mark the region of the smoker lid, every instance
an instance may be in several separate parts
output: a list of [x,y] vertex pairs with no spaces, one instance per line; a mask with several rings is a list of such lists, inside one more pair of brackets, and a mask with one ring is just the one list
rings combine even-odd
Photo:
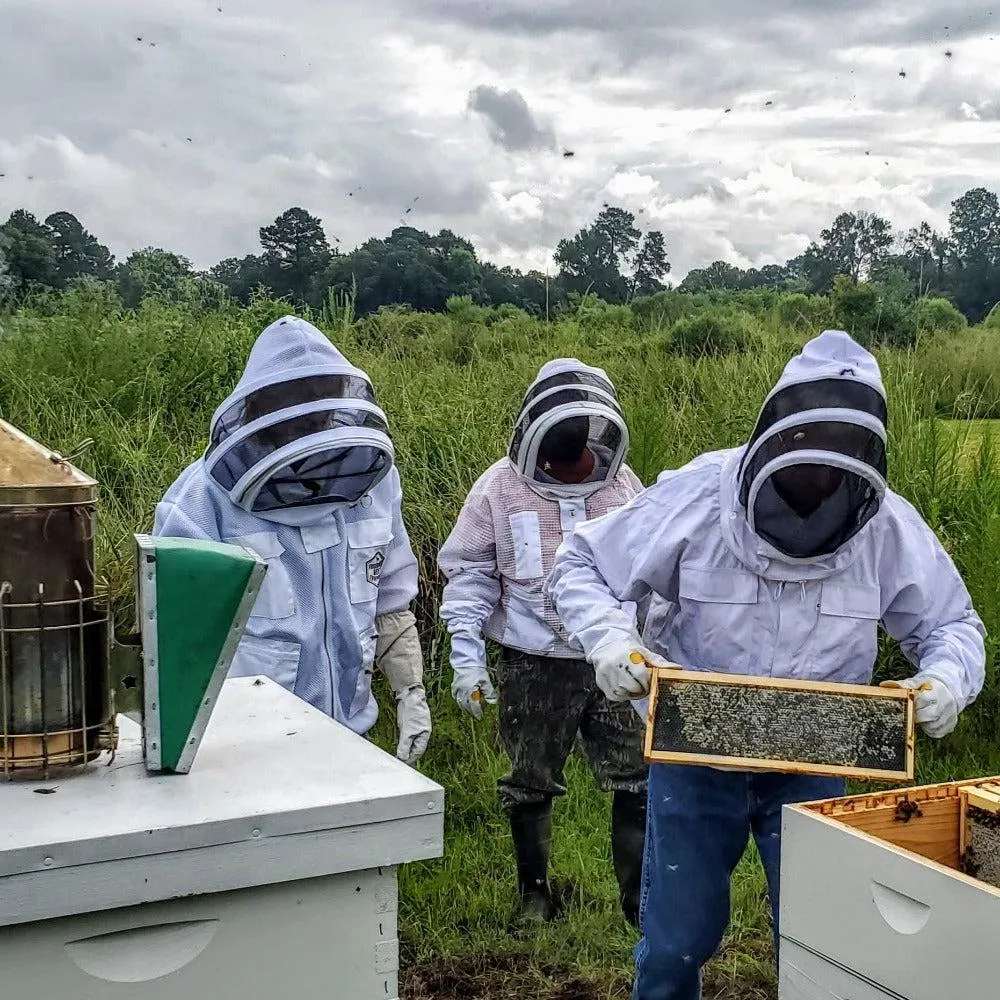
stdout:
[[14,506],[89,502],[96,499],[98,490],[97,482],[83,473],[56,453],[35,441],[14,426],[0,419],[0,506]]

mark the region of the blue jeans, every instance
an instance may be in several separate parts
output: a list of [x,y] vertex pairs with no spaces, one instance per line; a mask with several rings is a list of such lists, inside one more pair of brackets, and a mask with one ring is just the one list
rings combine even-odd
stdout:
[[632,1000],[701,1000],[701,967],[713,956],[722,940],[730,920],[730,879],[752,832],[765,868],[772,908],[775,941],[778,935],[781,812],[783,805],[843,795],[845,782],[837,778],[725,771],[702,767],[653,764],[649,768],[647,829],[645,841],[641,910],[642,937],[636,948],[636,976]]

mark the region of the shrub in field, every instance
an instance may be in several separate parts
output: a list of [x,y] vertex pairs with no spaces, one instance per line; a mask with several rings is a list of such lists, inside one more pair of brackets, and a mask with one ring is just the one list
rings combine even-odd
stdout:
[[892,284],[856,283],[844,274],[835,279],[830,298],[833,322],[836,328],[845,330],[861,343],[869,347],[880,345],[903,347],[911,346],[916,342],[917,325],[913,302],[904,290]]
[[454,321],[460,324],[469,326],[486,325],[490,312],[488,308],[475,304],[471,296],[451,296],[445,301],[445,313]]
[[355,326],[355,337],[358,344],[370,350],[394,350],[398,352],[408,353],[413,343],[421,339],[433,340],[441,328],[442,318],[435,314],[415,311],[409,305],[381,306],[374,315],[363,317]]
[[682,317],[671,327],[668,348],[672,353],[694,357],[726,355],[745,351],[750,344],[754,333],[753,319],[745,312],[733,312],[718,308]]
[[932,297],[919,299],[915,306],[915,316],[918,331],[922,333],[926,332],[933,333],[939,332],[948,333],[955,333],[967,328],[968,324],[964,315],[948,299]]
[[498,306],[493,307],[486,311],[486,323],[490,326],[507,321],[531,322],[534,318],[524,310],[510,303],[503,303]]
[[768,318],[782,297],[780,292],[769,288],[757,288],[737,291],[713,290],[700,293],[695,297],[699,305],[715,305],[742,310],[761,321]]
[[638,297],[628,305],[633,316],[636,329],[645,332],[656,332],[668,329],[680,318],[693,310],[696,306],[693,296],[673,290],[667,290],[650,296]]
[[469,365],[474,359],[481,333],[485,331],[485,323],[489,310],[474,303],[470,296],[451,296],[446,303],[446,312],[450,332],[447,343],[446,354],[454,364],[461,366]]
[[830,300],[824,296],[814,296],[801,293],[791,293],[781,296],[777,305],[778,321],[781,326],[788,327],[798,332],[816,333],[831,327],[833,318]]
[[581,330],[610,330],[615,328],[631,332],[634,328],[632,312],[627,305],[601,303],[597,305],[589,302],[578,311],[576,318]]
[[454,364],[462,366],[471,364],[476,354],[479,329],[475,326],[460,324],[453,327],[449,343],[448,355]]
[[637,339],[631,310],[625,305],[603,305],[600,309],[588,308],[582,309],[577,315],[576,320],[581,342],[586,348],[594,350],[613,349],[630,343]]

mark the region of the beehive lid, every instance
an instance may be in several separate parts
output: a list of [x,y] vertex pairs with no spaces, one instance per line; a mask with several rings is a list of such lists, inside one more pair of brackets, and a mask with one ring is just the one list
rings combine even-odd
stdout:
[[44,783],[21,781],[0,784],[0,926],[191,895],[227,891],[437,857],[443,852],[444,791],[439,785],[266,678],[237,678],[225,681],[190,774],[149,775],[143,763],[141,729],[120,715],[119,750],[110,766],[105,758],[84,770],[65,772]]
[[56,453],[35,441],[14,426],[0,419],[0,506],[82,502],[93,500],[97,494],[97,483]]

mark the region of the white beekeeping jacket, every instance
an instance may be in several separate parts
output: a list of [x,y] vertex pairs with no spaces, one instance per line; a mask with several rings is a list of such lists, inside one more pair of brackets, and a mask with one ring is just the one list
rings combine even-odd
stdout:
[[[685,668],[799,679],[869,684],[876,658],[879,624],[897,640],[910,663],[947,685],[961,710],[976,698],[984,683],[985,630],[953,561],[913,506],[886,486],[882,477],[881,382],[875,358],[840,331],[816,337],[789,365],[763,409],[754,440],[745,447],[701,455],[684,467],[666,472],[625,510],[576,530],[560,551],[545,586],[570,634],[589,653],[619,635],[628,638],[632,625],[620,609],[622,602],[652,600],[643,637],[649,648]],[[783,528],[778,490],[764,489],[775,474],[798,463],[837,469],[853,476],[852,492],[861,502],[842,506],[842,530],[835,532],[823,506]],[[870,461],[832,446],[860,440]],[[824,424],[855,425],[868,436],[828,432]],[[795,416],[776,411],[775,402],[795,403]],[[783,439],[784,452],[764,450]],[[816,400],[834,412],[820,413]]]
[[[438,555],[439,566],[447,579],[440,612],[452,636],[466,637],[466,643],[453,643],[453,667],[462,669],[462,651],[466,650],[470,668],[486,662],[483,636],[520,651],[560,658],[582,658],[582,647],[570,641],[550,599],[543,593],[542,586],[562,541],[577,525],[621,508],[642,491],[642,483],[625,464],[611,482],[585,497],[547,498],[531,488],[506,457],[489,468],[472,487],[452,531]],[[635,603],[628,603],[622,611],[634,619]]]
[[371,687],[377,639],[376,618],[408,609],[417,592],[417,564],[403,520],[401,485],[384,413],[377,405],[367,375],[353,365],[312,325],[291,315],[273,323],[259,336],[238,386],[213,417],[207,451],[180,475],[155,509],[154,534],[208,539],[247,546],[267,562],[267,572],[230,670],[230,677],[263,674],[359,734],[365,734],[377,720],[378,706]]

